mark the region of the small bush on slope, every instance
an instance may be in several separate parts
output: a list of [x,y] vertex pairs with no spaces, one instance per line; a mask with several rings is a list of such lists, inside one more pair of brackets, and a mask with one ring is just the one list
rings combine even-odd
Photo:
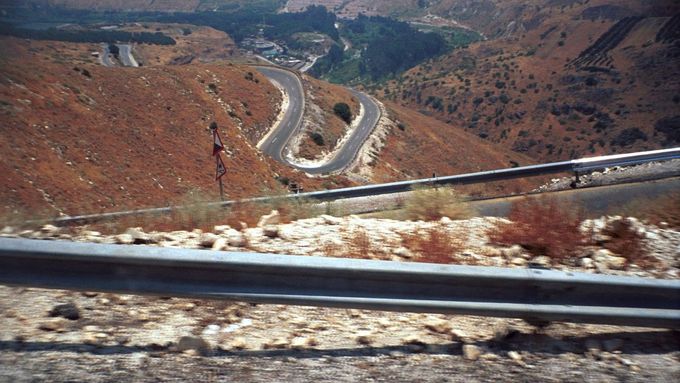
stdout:
[[513,222],[500,224],[488,234],[492,242],[501,245],[520,245],[536,256],[545,255],[557,260],[565,260],[576,256],[576,248],[584,243],[585,238],[579,229],[581,220],[579,213],[574,213],[575,209],[559,204],[556,199],[548,198],[523,198],[512,203],[511,210],[507,218]]
[[430,221],[439,219],[445,216],[452,219],[464,219],[469,218],[474,215],[474,211],[465,203],[461,195],[451,188],[444,187],[429,189],[417,189],[411,192],[404,209],[405,211],[406,219],[417,220]]

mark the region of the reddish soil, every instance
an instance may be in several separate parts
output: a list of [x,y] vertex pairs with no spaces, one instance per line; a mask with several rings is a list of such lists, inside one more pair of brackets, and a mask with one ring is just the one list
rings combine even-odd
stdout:
[[[314,159],[323,154],[334,150],[349,128],[349,124],[346,123],[334,113],[333,109],[336,103],[344,103],[349,104],[353,117],[359,113],[360,105],[357,99],[353,96],[349,90],[344,87],[332,84],[307,76],[303,76],[303,83],[307,98],[306,117],[316,119],[321,119],[324,123],[313,126],[309,126],[301,143],[299,152],[299,156],[308,159]],[[320,134],[323,139],[324,145],[318,145],[311,137],[312,133]],[[311,107],[313,103],[318,109]],[[321,112],[319,117],[317,111]]]
[[[0,191],[3,214],[73,214],[165,205],[186,200],[189,194],[199,194],[212,199],[218,198],[208,125],[216,120],[226,148],[223,158],[228,171],[223,179],[228,197],[245,197],[283,188],[276,178],[283,177],[303,183],[307,189],[344,186],[349,184],[343,178],[323,180],[308,179],[302,174],[271,161],[256,150],[250,136],[255,137],[270,126],[275,117],[280,94],[266,79],[250,68],[228,64],[129,68],[108,68],[86,63],[87,53],[97,49],[97,45],[42,42],[3,38],[0,44],[0,116],[3,128],[0,134],[0,170],[3,174]],[[248,72],[254,73],[253,80],[248,80]]]
[[[530,158],[503,148],[497,145],[485,142],[474,135],[394,103],[386,103],[389,116],[399,124],[388,133],[385,146],[379,154],[379,160],[373,164],[375,182],[386,182],[397,179],[410,179],[431,177],[433,173],[439,176],[459,174],[504,168],[520,165],[530,165],[534,163]],[[529,185],[525,182],[506,182],[481,189],[487,192],[493,190],[501,192],[511,192]],[[473,193],[472,189],[466,190],[467,193]]]

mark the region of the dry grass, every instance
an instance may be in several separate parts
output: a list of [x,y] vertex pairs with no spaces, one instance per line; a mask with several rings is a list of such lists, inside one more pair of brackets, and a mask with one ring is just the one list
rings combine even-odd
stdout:
[[355,258],[366,259],[370,257],[374,250],[369,236],[365,229],[359,228],[353,230],[348,238],[348,242],[347,245],[348,249],[347,253],[347,257],[351,258]]
[[557,260],[566,260],[574,257],[576,248],[583,244],[584,237],[579,230],[582,215],[572,206],[560,203],[554,198],[545,197],[543,198],[522,198],[512,203],[511,209],[508,218],[513,222],[505,224],[500,224],[489,233],[491,242],[506,246],[519,244],[535,256],[545,255]]
[[609,224],[601,233],[611,238],[611,239],[603,243],[603,247],[622,257],[627,258],[626,266],[634,264],[644,269],[655,269],[659,267],[659,261],[655,258],[648,255],[643,245],[643,236],[637,233],[629,221],[622,219]]
[[439,263],[443,264],[460,263],[456,261],[456,255],[464,249],[465,242],[462,239],[452,236],[444,226],[436,226],[424,231],[424,233],[401,233],[402,245],[411,251],[418,254],[417,261],[428,263]]
[[474,215],[474,211],[454,189],[447,187],[441,187],[437,188],[419,188],[414,190],[406,201],[404,209],[406,218],[413,220],[433,221],[446,216],[452,219],[464,219],[469,218]]

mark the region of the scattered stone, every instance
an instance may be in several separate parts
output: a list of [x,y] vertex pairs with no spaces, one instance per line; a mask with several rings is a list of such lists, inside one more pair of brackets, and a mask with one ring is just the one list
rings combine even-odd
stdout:
[[246,237],[242,234],[244,233],[237,232],[233,232],[228,236],[227,241],[229,246],[236,247],[246,247],[248,242],[247,243]]
[[9,226],[5,226],[1,231],[0,229],[0,234],[5,235],[9,235],[13,234],[15,230],[14,227]]
[[201,335],[205,337],[217,335],[219,332],[221,328],[219,325],[214,324],[210,324],[202,331]]
[[394,254],[402,258],[409,259],[413,258],[413,253],[408,249],[404,247],[400,247],[394,250]]
[[278,225],[280,222],[280,214],[278,210],[272,210],[270,214],[262,216],[258,222],[257,227],[264,228],[262,227],[273,225]]
[[433,332],[443,334],[447,334],[451,333],[452,329],[451,323],[447,320],[435,318],[425,322],[424,325],[427,329]]
[[549,268],[552,266],[552,260],[550,257],[546,256],[539,256],[532,258],[530,261],[530,263],[544,267]]
[[499,359],[499,357],[497,354],[491,353],[485,353],[479,357],[481,358],[479,359],[490,361],[494,361]]
[[225,249],[228,245],[228,241],[227,239],[223,237],[219,237],[213,244],[211,249],[215,251],[220,251]]
[[70,302],[71,303],[61,304],[55,306],[50,310],[49,315],[52,317],[62,317],[71,320],[78,320],[80,317],[80,312],[78,307],[74,303]]
[[328,215],[321,215],[320,217],[324,222],[327,225],[339,225],[344,221],[340,218]]
[[152,239],[150,235],[144,232],[142,228],[136,227],[138,228],[128,228],[124,234],[126,234],[130,235],[133,239],[133,243],[136,244],[148,244],[152,243]]
[[134,243],[134,238],[129,234],[121,234],[114,236],[114,242],[118,244],[129,245]]
[[289,346],[290,342],[285,338],[279,337],[280,338],[271,339],[267,342],[264,344],[264,348],[267,349],[283,349]]
[[586,258],[588,257],[584,258],[581,258],[579,262],[581,267],[588,268],[586,269],[591,269],[595,267],[594,261],[590,258]]
[[525,364],[520,353],[516,351],[509,351],[508,353],[508,357],[509,357],[518,364],[524,366]]
[[53,237],[54,237],[58,236],[61,230],[60,228],[50,224],[46,224],[41,227],[40,232],[48,236]]
[[510,263],[515,266],[517,266],[522,267],[527,265],[527,260],[523,258],[519,257],[515,257],[517,258],[513,258]]
[[612,352],[620,350],[623,346],[624,345],[624,341],[622,339],[618,338],[612,338],[614,339],[609,339],[602,342],[603,349],[608,352]]
[[469,344],[465,344],[467,345],[463,345],[462,349],[465,359],[472,361],[474,361],[478,360],[482,353],[482,351],[478,346]]
[[595,262],[607,268],[616,270],[620,270],[624,269],[627,263],[627,259],[623,257],[618,256],[607,249],[600,249],[595,251],[592,257]]
[[421,339],[418,335],[414,334],[411,334],[401,339],[402,344],[407,345],[424,345],[427,343]]
[[194,336],[184,336],[179,339],[177,346],[177,350],[180,352],[184,352],[188,350],[192,350],[196,351],[200,355],[205,356],[209,354],[211,350],[211,347],[209,343],[200,337]]
[[57,318],[51,318],[39,324],[38,328],[45,331],[64,332],[68,321],[64,318],[59,317]]
[[245,338],[241,337],[236,337],[238,338],[234,338],[229,344],[229,348],[230,347],[234,349],[239,349],[239,350],[248,348],[247,347],[247,342]]
[[356,342],[359,344],[365,345],[369,345],[374,342],[373,341],[373,333],[369,331],[360,331],[359,333],[358,331],[356,338]]
[[199,242],[202,247],[208,247],[212,248],[212,247],[219,237],[216,235],[212,233],[203,233],[200,238]]
[[275,238],[279,236],[279,230],[277,226],[272,225],[268,225],[268,226],[263,227],[263,235],[269,238]]
[[508,259],[521,258],[524,252],[524,249],[519,245],[513,245],[513,246],[501,250],[504,257]]
[[315,346],[319,343],[316,339],[309,337],[296,337],[291,340],[290,344],[291,348],[296,349],[302,349]]

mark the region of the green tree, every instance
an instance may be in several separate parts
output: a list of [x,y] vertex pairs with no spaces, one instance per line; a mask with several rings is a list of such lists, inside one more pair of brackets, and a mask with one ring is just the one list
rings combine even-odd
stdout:
[[350,123],[352,119],[352,115],[351,110],[348,104],[341,102],[342,103],[337,103],[335,104],[333,109],[334,113],[344,121],[349,124]]

